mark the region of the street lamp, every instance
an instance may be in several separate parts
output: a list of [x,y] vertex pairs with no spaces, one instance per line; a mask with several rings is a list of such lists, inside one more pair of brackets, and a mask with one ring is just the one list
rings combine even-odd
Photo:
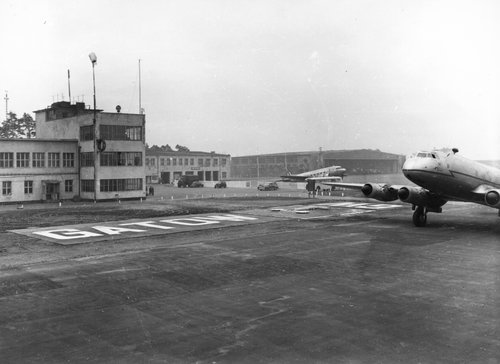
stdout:
[[92,64],[93,80],[93,134],[94,166],[94,202],[96,202],[97,198],[97,147],[96,145],[97,135],[96,108],[96,101],[95,78],[95,72],[94,68],[97,61],[97,58],[94,52],[92,52],[88,55]]

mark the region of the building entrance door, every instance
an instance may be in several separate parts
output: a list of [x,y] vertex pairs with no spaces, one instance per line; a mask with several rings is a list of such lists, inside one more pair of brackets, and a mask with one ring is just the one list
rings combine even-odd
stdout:
[[161,172],[161,183],[164,184],[169,184],[170,182],[170,172]]
[[45,182],[44,185],[45,186],[44,190],[44,194],[45,200],[50,201],[55,201],[59,200],[60,184],[59,182]]

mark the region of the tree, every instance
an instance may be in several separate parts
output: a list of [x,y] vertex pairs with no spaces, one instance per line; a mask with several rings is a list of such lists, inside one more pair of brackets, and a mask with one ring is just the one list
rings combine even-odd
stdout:
[[171,147],[167,144],[166,145],[158,146],[159,145],[154,145],[150,147],[147,144],[146,148],[148,152],[169,152],[173,151]]
[[175,148],[176,148],[177,151],[182,152],[189,152],[190,150],[189,148],[181,145],[177,144]]
[[32,117],[32,116],[26,113],[24,113],[22,118],[18,119],[19,134],[23,136],[21,137],[34,138],[36,135],[36,123]]
[[16,138],[31,138],[35,137],[36,133],[35,128],[36,124],[30,114],[24,113],[22,118],[18,119],[16,114],[12,112],[9,112],[8,117],[2,124],[0,127],[0,137],[9,139]]

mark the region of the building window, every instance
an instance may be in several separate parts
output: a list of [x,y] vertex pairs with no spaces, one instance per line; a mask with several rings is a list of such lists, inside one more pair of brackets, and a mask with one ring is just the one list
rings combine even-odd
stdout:
[[218,166],[218,159],[213,159],[213,166],[216,167]]
[[50,152],[48,154],[48,167],[56,167],[54,168],[60,167],[60,153],[56,153]]
[[164,158],[161,158],[160,161],[160,165],[163,166],[164,166]]
[[73,180],[65,180],[65,192],[73,192]]
[[22,152],[18,152],[17,154],[16,152],[16,167],[20,168],[29,167],[29,153]]
[[94,192],[94,180],[81,180],[81,188],[82,192]]
[[222,179],[227,179],[227,172],[222,172]]
[[88,125],[90,126],[84,126],[80,127],[80,140],[82,141],[86,141],[93,140],[94,138],[94,126],[92,125]]
[[180,166],[183,165],[183,159],[181,158],[179,158],[179,164]]
[[74,167],[75,154],[73,153],[63,153],[63,167]]
[[172,165],[175,166],[177,165],[177,160],[178,159],[174,158],[172,160]]
[[201,166],[199,167],[203,166],[203,160],[204,159],[200,158],[198,160],[198,166]]
[[33,194],[33,181],[24,181],[24,194]]
[[171,164],[171,158],[167,158],[166,163],[167,161],[167,166],[170,166]]
[[33,152],[32,155],[32,167],[37,168],[44,168],[45,166],[45,153],[41,152]]
[[104,179],[100,180],[100,192],[111,192],[130,191],[143,190],[143,178],[131,178],[129,179]]
[[210,167],[210,160],[211,159],[207,158],[205,160],[205,165],[206,167]]
[[10,181],[3,181],[2,184],[2,195],[7,196],[12,194],[12,182]]
[[222,158],[221,161],[222,168],[223,167],[225,167],[227,162],[226,158]]
[[13,159],[14,161],[14,153],[10,152],[3,152],[1,153],[0,154],[0,168],[13,168],[14,166]]
[[151,166],[155,166],[155,158],[151,158]]
[[194,164],[194,158],[190,158],[190,165],[193,166]]
[[136,126],[114,125],[100,125],[100,137],[106,140],[125,140],[142,141],[142,126]]
[[184,165],[186,165],[187,167],[188,163],[188,158],[185,158],[184,161]]
[[81,159],[80,163],[81,167],[90,167],[94,166],[94,153],[92,152],[83,152],[85,153],[81,153],[80,158]]
[[[100,162],[101,166],[142,166],[142,152],[104,152],[100,154]],[[149,158],[146,158],[146,166],[149,162]],[[151,163],[152,161],[155,159],[151,159]]]

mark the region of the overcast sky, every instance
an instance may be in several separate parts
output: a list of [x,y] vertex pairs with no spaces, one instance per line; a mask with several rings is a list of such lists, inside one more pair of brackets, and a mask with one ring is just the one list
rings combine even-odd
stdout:
[[142,105],[146,113],[146,140],[148,144],[182,144],[193,150],[224,152],[236,156],[249,154],[328,149],[379,149],[386,152],[407,154],[420,149],[458,147],[463,155],[475,159],[500,159],[500,1],[346,0],[288,0],[219,0],[65,1],[43,0],[21,1],[1,0],[0,5],[0,37],[1,43],[0,92],[9,91],[9,110],[19,115],[43,108],[58,100],[68,100],[67,69],[71,71],[71,97],[92,105],[92,69],[88,54],[95,51],[98,59],[96,69],[97,107],[112,112],[119,103],[123,112],[137,113],[139,109],[139,59],[141,59]]

